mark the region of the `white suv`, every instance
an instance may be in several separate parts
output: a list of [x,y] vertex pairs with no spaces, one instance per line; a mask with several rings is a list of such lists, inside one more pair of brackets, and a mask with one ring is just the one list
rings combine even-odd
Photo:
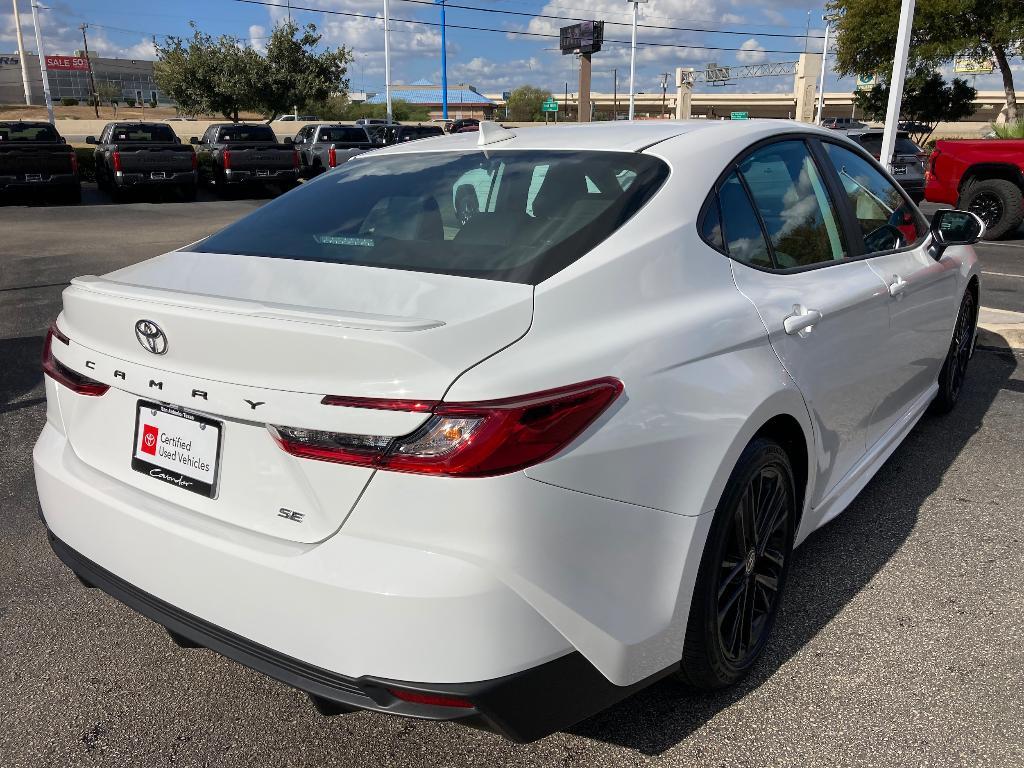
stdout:
[[947,410],[956,403],[973,346],[980,285],[973,249],[982,225],[971,213],[942,211],[931,226],[869,154],[840,135],[792,122],[624,124],[511,131],[484,122],[479,133],[430,139],[359,156],[198,243],[107,275],[74,279],[45,346],[47,421],[34,452],[39,498],[54,550],[79,576],[165,626],[182,645],[201,644],[308,692],[322,712],[369,709],[431,719],[457,719],[527,741],[563,728],[671,672],[708,690],[734,682],[751,668],[766,645],[794,547],[848,504],[928,408]]

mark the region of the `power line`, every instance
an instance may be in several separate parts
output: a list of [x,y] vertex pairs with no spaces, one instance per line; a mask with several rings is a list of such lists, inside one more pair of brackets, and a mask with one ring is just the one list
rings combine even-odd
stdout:
[[[743,36],[758,35],[764,37],[821,39],[821,36],[808,36],[804,34],[792,34],[759,32],[744,30],[735,31],[729,30],[644,24],[637,24],[638,28],[671,31],[698,32],[728,35],[738,35]],[[492,13],[525,17],[566,21],[592,21],[588,18],[564,16],[508,10],[458,4],[447,2],[445,7],[485,13]],[[435,4],[433,0],[398,0],[406,3],[431,6]],[[632,27],[632,22],[605,21],[605,25],[610,25]]]
[[[561,36],[556,34],[464,25],[459,25],[448,23],[447,28],[471,31],[491,32],[511,35],[550,39],[557,39]],[[744,51],[748,49],[698,44],[663,43],[647,41],[638,41],[637,46],[651,47],[727,51]],[[377,21],[380,17],[361,13],[293,5],[292,10],[327,14],[355,18],[367,19]],[[287,4],[272,2],[265,0],[232,0],[233,2],[270,7],[287,8]],[[400,19],[392,17],[389,22],[438,27],[441,23],[411,19]],[[786,54],[798,55],[804,52],[800,50],[757,49],[761,53]],[[605,43],[624,45],[631,45],[630,41],[605,38]]]

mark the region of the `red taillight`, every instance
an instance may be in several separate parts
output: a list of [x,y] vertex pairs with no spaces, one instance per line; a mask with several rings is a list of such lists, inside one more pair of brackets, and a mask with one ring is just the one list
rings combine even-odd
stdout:
[[474,403],[446,403],[432,404],[427,401],[393,401],[328,396],[324,404],[432,413],[431,417],[413,433],[399,437],[347,434],[277,426],[269,427],[283,450],[300,457],[419,474],[467,477],[491,476],[513,472],[546,460],[564,448],[590,425],[622,392],[622,382],[613,378],[604,378],[520,397]]
[[222,157],[223,169],[227,170],[231,168],[231,155],[230,150],[226,149],[222,153]]
[[193,171],[197,170],[198,166],[198,158],[194,151],[193,151],[191,155],[191,167]]
[[99,396],[108,392],[109,386],[82,375],[68,368],[57,360],[52,353],[52,345],[54,338],[67,346],[70,342],[69,338],[58,329],[54,322],[49,329],[44,344],[42,360],[42,365],[44,372],[60,384],[79,394],[89,396]]
[[388,692],[400,700],[423,705],[459,708],[473,708],[473,703],[466,699],[460,697],[393,688],[387,688]]
[[112,162],[113,168],[115,172],[122,172],[121,157],[119,151],[116,150],[112,152]]
[[77,155],[73,152],[70,157],[71,161],[71,172],[74,176],[78,174],[78,164]]
[[941,153],[937,147],[929,156],[927,162],[926,168],[926,172],[934,176],[935,167],[938,157]]
[[293,149],[293,168],[299,169],[300,165],[300,155],[298,150]]
[[328,159],[329,167],[334,168],[337,164],[337,160],[336,149],[334,146],[330,146],[328,154]]

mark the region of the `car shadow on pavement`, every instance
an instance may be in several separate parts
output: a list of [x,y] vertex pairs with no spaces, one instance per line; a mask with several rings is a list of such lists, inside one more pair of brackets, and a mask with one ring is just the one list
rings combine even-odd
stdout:
[[43,335],[0,339],[0,414],[37,404],[43,401],[41,396],[24,399],[24,395],[36,389],[42,383],[41,357],[44,340]]
[[1009,351],[977,350],[959,404],[949,416],[925,416],[843,515],[811,535],[796,551],[780,613],[765,655],[746,680],[737,686],[711,694],[692,693],[673,679],[666,679],[570,729],[570,733],[633,749],[648,755],[658,755],[678,744],[723,710],[741,700],[774,675],[792,657],[801,651],[871,580],[903,544],[917,523],[919,510],[939,486],[947,470],[980,427],[985,414],[1001,389],[1016,389],[1010,379],[1019,362]]

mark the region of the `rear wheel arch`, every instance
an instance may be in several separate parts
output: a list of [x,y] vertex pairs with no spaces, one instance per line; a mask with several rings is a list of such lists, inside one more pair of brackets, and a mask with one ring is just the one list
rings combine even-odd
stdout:
[[964,192],[969,186],[977,182],[996,179],[1008,181],[1015,184],[1024,191],[1024,170],[1014,165],[1006,163],[984,163],[970,166],[962,175],[959,187],[960,194]]
[[796,497],[797,518],[795,528],[799,530],[808,489],[808,480],[810,476],[810,468],[809,464],[811,453],[808,436],[798,420],[789,414],[781,414],[771,418],[757,431],[752,439],[760,437],[768,439],[779,444],[788,456],[793,472]]

